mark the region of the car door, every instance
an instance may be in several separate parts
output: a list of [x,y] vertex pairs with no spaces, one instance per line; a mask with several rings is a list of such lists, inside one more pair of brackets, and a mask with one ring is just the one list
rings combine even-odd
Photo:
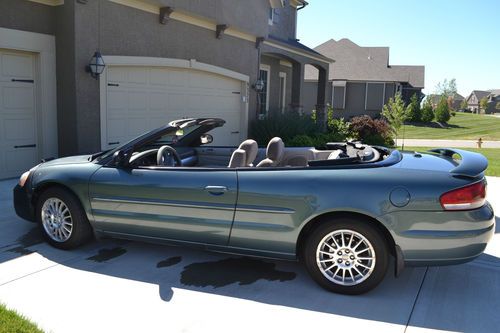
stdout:
[[221,245],[227,245],[233,219],[237,195],[237,177],[236,170],[191,168],[146,168],[126,169],[105,166],[99,169],[92,177],[89,187],[89,195],[96,228],[112,233],[129,234],[152,238],[176,240]]

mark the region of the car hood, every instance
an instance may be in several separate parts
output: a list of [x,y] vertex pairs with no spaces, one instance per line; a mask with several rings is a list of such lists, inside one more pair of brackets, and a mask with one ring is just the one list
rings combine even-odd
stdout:
[[41,164],[40,166],[52,166],[59,165],[76,164],[89,163],[90,161],[90,157],[93,155],[80,155],[78,156],[73,156],[60,158],[48,161]]

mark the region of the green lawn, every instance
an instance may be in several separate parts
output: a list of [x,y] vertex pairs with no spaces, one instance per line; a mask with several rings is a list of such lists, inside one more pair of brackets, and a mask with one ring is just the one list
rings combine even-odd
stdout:
[[408,125],[405,126],[405,138],[418,139],[460,139],[477,140],[478,138],[482,138],[482,140],[500,140],[500,117],[496,117],[489,115],[482,115],[457,112],[455,117],[451,117],[448,128],[441,128],[434,122],[432,126]]
[[14,311],[7,309],[4,305],[0,304],[0,333],[44,333],[37,326]]
[[[488,168],[486,171],[486,176],[493,176],[500,177],[500,149],[491,149],[485,148],[481,149],[473,148],[461,148],[461,149],[480,153],[484,155],[488,160]],[[405,145],[405,150],[413,150],[423,152],[434,148],[426,147],[406,147]]]

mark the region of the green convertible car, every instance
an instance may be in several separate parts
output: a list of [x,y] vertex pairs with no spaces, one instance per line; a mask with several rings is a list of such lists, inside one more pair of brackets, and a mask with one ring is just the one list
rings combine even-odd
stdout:
[[303,261],[312,278],[324,288],[338,293],[359,294],[368,291],[380,283],[387,270],[390,258],[394,258],[397,276],[405,266],[458,264],[469,261],[481,254],[495,231],[495,214],[486,199],[486,182],[484,174],[488,162],[481,154],[455,149],[436,149],[427,153],[407,152],[349,142],[327,144],[324,150],[304,147],[286,148],[280,138],[271,139],[266,149],[259,149],[255,141],[246,139],[239,147],[217,147],[210,131],[225,124],[224,120],[213,118],[177,120],[143,135],[115,149],[93,155],[69,157],[45,161],[22,175],[14,191],[14,204],[18,216],[37,223],[49,243],[57,248],[70,249],[82,244],[94,235],[148,241],[193,245],[216,251]]

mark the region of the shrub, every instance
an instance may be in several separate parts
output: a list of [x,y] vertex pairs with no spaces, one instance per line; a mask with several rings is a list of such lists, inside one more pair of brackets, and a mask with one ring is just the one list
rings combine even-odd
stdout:
[[436,121],[440,122],[441,123],[447,123],[450,119],[451,116],[447,100],[445,97],[442,97],[439,102],[437,106],[435,111],[435,115]]
[[451,116],[454,117],[456,116],[456,111],[451,111]]
[[367,144],[392,146],[394,143],[392,136],[392,130],[389,124],[385,120],[381,119],[373,119],[367,115],[351,118],[350,126],[351,132],[355,139],[361,140]]
[[284,115],[279,113],[274,114],[265,119],[260,120],[256,120],[251,124],[249,137],[257,141],[259,145],[266,146],[271,138],[278,136],[282,138],[286,142],[299,135],[314,135],[319,129],[316,123],[312,120],[310,116],[303,116],[293,113],[288,113]]
[[425,101],[421,111],[421,121],[425,123],[429,123],[433,121],[434,119],[434,114],[431,103],[430,98],[427,98],[426,101]]
[[382,115],[387,120],[390,125],[390,131],[397,137],[400,129],[404,124],[404,123],[407,118],[407,109],[405,106],[400,93],[397,93],[394,98],[391,97],[386,105],[383,106]]
[[303,134],[294,137],[290,139],[285,141],[286,146],[293,147],[311,147],[315,146],[315,144],[314,140],[310,136]]
[[421,111],[420,104],[418,100],[417,94],[413,94],[407,107],[407,113],[406,111],[407,116],[407,120],[414,122],[420,122],[422,121],[421,116]]

